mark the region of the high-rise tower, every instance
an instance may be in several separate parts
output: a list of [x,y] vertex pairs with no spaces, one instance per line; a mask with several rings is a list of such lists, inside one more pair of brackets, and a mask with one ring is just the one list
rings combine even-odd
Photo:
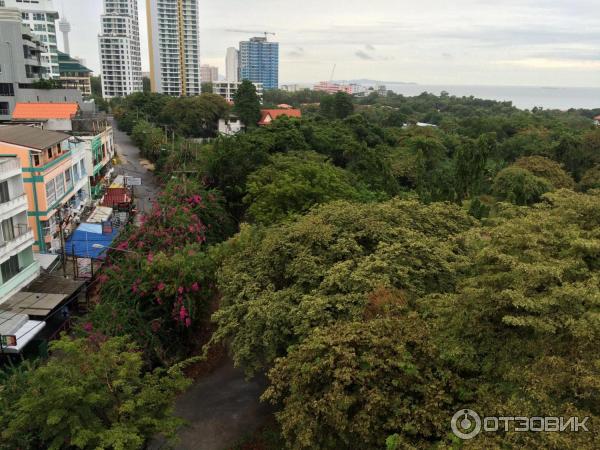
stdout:
[[137,0],[104,0],[104,11],[101,17],[101,33],[99,40],[103,97],[108,98],[125,96],[143,90],[141,68],[139,25]]
[[70,55],[70,49],[69,34],[71,30],[71,26],[64,16],[63,16],[58,23],[59,29],[63,36],[63,52]]
[[33,33],[43,44],[45,48],[41,56],[42,63],[46,70],[45,78],[59,78],[59,72],[56,25],[59,15],[55,8],[52,0],[37,0],[33,1],[13,0],[4,0],[2,5],[8,8],[16,8],[21,11],[23,23],[29,26]]
[[266,37],[254,37],[247,41],[240,42],[239,68],[240,76],[240,80],[249,80],[256,83],[262,83],[265,89],[278,89],[279,61],[279,44],[276,42],[269,42]]
[[239,81],[239,52],[235,47],[231,47],[227,49],[226,58],[226,77],[227,81],[236,83],[235,82]]
[[151,83],[152,91],[175,96],[184,96],[199,95],[201,91],[200,60],[199,55],[199,21],[198,0],[147,0],[148,35],[149,45]]

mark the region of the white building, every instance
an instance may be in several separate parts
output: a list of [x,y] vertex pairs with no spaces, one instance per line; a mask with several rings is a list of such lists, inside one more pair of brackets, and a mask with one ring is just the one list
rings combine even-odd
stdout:
[[240,119],[236,117],[231,116],[226,119],[219,119],[218,128],[219,134],[229,136],[234,135],[238,133],[243,129],[243,125]]
[[141,62],[139,28],[137,0],[104,0],[104,12],[101,18],[101,33],[99,37],[100,57],[102,76],[103,98],[109,98],[125,96],[143,90],[141,70]]
[[226,80],[230,82],[239,82],[239,50],[233,47],[227,48],[226,59]]
[[[222,96],[225,100],[229,102],[233,102],[234,95],[236,94],[241,82],[217,81],[219,82],[213,82],[213,93]],[[256,88],[257,94],[262,104],[263,96],[263,85],[260,83],[253,83]]]
[[59,13],[54,9],[53,0],[4,0],[1,2],[8,8],[16,8],[20,10],[22,15],[23,23],[30,27],[34,34],[44,45],[46,51],[41,54],[42,63],[46,70],[46,78],[60,78],[57,48],[57,41],[56,22],[59,17]]
[[0,304],[19,291],[37,277],[40,271],[39,264],[34,258],[33,250],[34,240],[33,231],[29,228],[27,215],[28,207],[28,200],[25,192],[21,166],[18,157],[0,157]]
[[146,4],[148,19],[148,35],[150,55],[151,83],[151,91],[174,96],[186,96],[199,95],[201,91],[198,0],[146,0]]
[[206,65],[201,65],[200,71],[201,75],[201,83],[211,83],[219,80],[218,67],[214,66]]

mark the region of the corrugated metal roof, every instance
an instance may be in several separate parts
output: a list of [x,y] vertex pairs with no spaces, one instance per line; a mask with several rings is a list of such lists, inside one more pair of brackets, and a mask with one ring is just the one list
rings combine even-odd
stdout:
[[38,150],[44,150],[69,138],[70,136],[63,133],[52,131],[42,130],[39,128],[20,125],[18,126],[0,126],[0,142],[3,142]]

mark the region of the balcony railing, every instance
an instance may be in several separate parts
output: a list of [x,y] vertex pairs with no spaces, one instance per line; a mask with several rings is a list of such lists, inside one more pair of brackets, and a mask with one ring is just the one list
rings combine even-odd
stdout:
[[10,211],[15,210],[19,208],[27,207],[27,195],[23,193],[12,198],[7,201],[0,204],[0,216]]
[[0,244],[0,253],[6,252],[10,252],[22,246],[27,243],[31,242],[33,244],[34,237],[32,229],[25,225],[19,225],[14,227],[14,236],[8,239],[6,237]]
[[20,171],[21,167],[20,162],[17,158],[0,158],[0,178],[4,174],[10,173],[16,171]]

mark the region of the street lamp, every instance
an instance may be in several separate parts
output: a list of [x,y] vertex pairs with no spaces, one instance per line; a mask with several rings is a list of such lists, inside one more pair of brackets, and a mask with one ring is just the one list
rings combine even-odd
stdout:
[[140,253],[130,250],[129,250],[113,247],[102,245],[104,244],[94,243],[96,244],[92,244],[92,248],[98,249],[113,250],[122,252],[127,253],[131,253],[137,256],[139,269],[141,270],[142,268],[142,256]]

